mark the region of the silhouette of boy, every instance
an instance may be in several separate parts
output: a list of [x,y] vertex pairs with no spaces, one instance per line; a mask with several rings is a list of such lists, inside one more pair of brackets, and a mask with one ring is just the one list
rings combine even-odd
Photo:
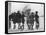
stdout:
[[30,23],[29,30],[31,26],[31,30],[33,30],[34,22],[34,14],[33,11],[29,17],[30,19]]
[[24,16],[25,18],[24,12],[22,12],[21,18],[22,24],[22,28],[23,26],[22,31],[24,28],[24,20],[25,22]]
[[36,25],[36,29],[40,28],[39,27],[39,20],[38,11],[36,11],[35,17]]
[[16,21],[18,24],[18,29],[20,29],[21,17],[20,11],[17,11],[16,17]]

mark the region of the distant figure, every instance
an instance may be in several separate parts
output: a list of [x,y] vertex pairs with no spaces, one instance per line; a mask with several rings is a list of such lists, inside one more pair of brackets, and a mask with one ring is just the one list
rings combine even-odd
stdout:
[[20,29],[21,17],[20,11],[17,11],[16,17],[16,21],[18,24],[18,29]]
[[30,17],[29,19],[30,13],[31,12],[27,12],[27,25],[29,30],[30,26],[29,28],[30,21]]
[[31,30],[33,30],[34,22],[34,14],[33,11],[29,17],[30,18],[29,21],[30,19],[29,23],[30,21],[29,26],[29,30],[31,27]]
[[36,29],[40,28],[39,27],[39,20],[38,11],[36,11],[35,17],[36,25]]
[[26,20],[24,18],[25,16],[23,11],[21,17],[22,25],[22,29],[24,29],[24,21]]

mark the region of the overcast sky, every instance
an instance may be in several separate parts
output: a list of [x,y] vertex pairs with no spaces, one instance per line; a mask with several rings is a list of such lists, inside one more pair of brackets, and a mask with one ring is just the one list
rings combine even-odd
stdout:
[[[39,4],[27,3],[21,3],[11,2],[11,12],[17,12],[19,9],[20,12],[28,8],[29,9],[31,9],[30,13],[31,12],[39,11],[38,12],[38,14],[41,16],[45,15],[44,14],[44,5],[43,4]],[[25,9],[25,7],[26,7],[26,8]]]

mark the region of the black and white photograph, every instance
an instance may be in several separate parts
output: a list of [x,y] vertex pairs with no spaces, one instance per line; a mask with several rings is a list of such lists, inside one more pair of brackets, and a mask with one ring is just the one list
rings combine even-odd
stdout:
[[[40,3],[42,4],[35,2],[37,3],[33,2],[9,2],[6,4],[5,2],[6,7],[5,5],[5,10],[7,11],[4,11],[8,14],[6,18],[7,19],[7,23],[5,23],[5,26],[7,24],[7,27],[8,33],[14,33],[27,32],[31,32],[31,33],[35,32],[39,32],[42,31],[40,32],[45,31],[45,21],[44,23],[45,19],[45,14],[44,16],[45,13],[44,8],[45,10],[44,3]],[[7,8],[8,8],[8,9],[7,10]],[[5,15],[6,15],[6,14],[5,13]]]

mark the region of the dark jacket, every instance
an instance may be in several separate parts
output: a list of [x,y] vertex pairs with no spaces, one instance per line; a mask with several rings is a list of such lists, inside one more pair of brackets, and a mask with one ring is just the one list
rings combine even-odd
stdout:
[[22,13],[21,18],[22,23],[24,23],[25,19],[24,20],[25,15],[23,14]]
[[39,17],[36,13],[35,18],[35,20],[38,24],[39,22]]
[[22,14],[18,13],[16,15],[16,22],[19,23],[21,22],[21,15]]
[[29,20],[30,24],[34,24],[34,15],[30,15],[30,17],[29,15],[30,21]]

